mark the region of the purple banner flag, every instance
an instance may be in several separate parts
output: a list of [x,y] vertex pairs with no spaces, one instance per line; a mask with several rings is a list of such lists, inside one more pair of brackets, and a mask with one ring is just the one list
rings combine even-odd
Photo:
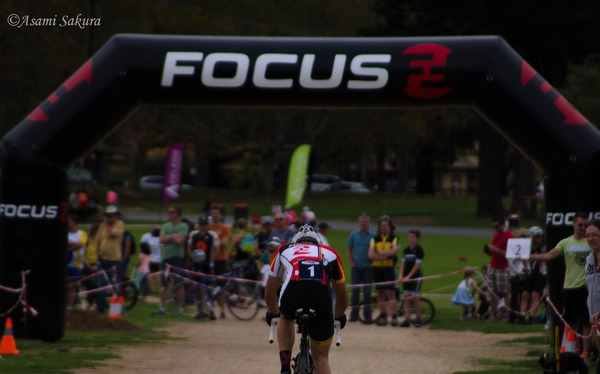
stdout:
[[171,144],[167,154],[162,189],[162,203],[164,204],[170,201],[178,199],[182,173],[183,159],[184,143],[181,141],[176,141]]

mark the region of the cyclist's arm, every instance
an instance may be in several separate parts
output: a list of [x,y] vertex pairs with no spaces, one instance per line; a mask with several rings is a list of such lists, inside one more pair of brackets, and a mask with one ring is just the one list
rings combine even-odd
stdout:
[[562,255],[562,253],[559,249],[555,248],[554,248],[548,252],[544,253],[536,254],[531,254],[530,256],[530,260],[539,261],[549,261],[554,259]]
[[281,277],[274,277],[269,275],[266,286],[265,291],[265,300],[267,304],[268,310],[275,315],[279,314],[279,307],[277,295],[277,291],[281,285]]
[[348,296],[345,283],[341,282],[342,283],[335,283],[331,286],[335,294],[335,318],[339,318],[343,316],[348,306]]

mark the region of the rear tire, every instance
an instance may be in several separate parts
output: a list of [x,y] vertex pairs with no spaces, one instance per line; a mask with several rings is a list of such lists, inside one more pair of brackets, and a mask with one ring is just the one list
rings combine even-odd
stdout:
[[[379,308],[376,297],[372,297],[371,300],[363,300],[359,306],[358,317],[359,321],[365,324],[373,324],[381,312]],[[365,316],[365,309],[370,306],[371,312],[371,318],[369,321]]]
[[[427,324],[431,322],[435,316],[435,312],[436,312],[434,304],[430,300],[426,298],[420,297],[421,304],[422,310],[422,315],[421,319],[423,325]],[[411,322],[415,321],[417,317],[416,310],[413,308],[411,308],[411,312],[408,317]],[[404,313],[403,300],[400,300],[399,304],[398,315],[400,317],[404,317]]]
[[258,299],[258,295],[253,291],[257,288],[248,284],[238,283],[235,288],[226,295],[228,309],[235,317],[241,320],[252,320],[258,313],[259,306]]
[[[169,292],[167,300],[167,308],[171,313],[173,315],[179,317],[189,316],[190,317],[194,315],[196,311],[196,295],[198,288],[197,283],[190,281],[181,281],[172,287]],[[184,301],[182,302],[177,300],[177,296],[181,291],[183,288],[183,295]],[[181,310],[183,307],[183,314]]]

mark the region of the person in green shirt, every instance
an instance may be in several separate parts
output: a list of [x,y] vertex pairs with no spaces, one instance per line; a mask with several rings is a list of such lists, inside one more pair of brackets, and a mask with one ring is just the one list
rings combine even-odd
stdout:
[[[185,222],[181,221],[182,209],[176,206],[171,206],[168,210],[168,217],[169,221],[164,224],[161,228],[159,240],[162,245],[162,250],[161,254],[162,260],[161,268],[162,272],[161,278],[162,286],[160,293],[160,307],[153,315],[161,315],[165,314],[165,306],[167,298],[169,279],[163,274],[168,266],[174,267],[173,273],[177,273],[177,269],[185,269],[185,248],[189,227]],[[179,303],[183,304],[183,294],[176,296]],[[183,311],[183,305],[181,305],[181,311]]]
[[[579,323],[582,327],[582,336],[590,336],[590,327],[587,300],[588,294],[585,279],[585,268],[586,258],[591,252],[585,237],[588,218],[584,212],[579,212],[575,214],[573,222],[573,235],[561,240],[553,249],[546,253],[530,254],[530,260],[537,261],[549,261],[561,256],[565,259],[565,276],[562,293],[563,317],[566,322],[571,328],[576,329]],[[590,338],[584,338],[582,355],[585,361],[589,360],[589,354],[591,343]]]

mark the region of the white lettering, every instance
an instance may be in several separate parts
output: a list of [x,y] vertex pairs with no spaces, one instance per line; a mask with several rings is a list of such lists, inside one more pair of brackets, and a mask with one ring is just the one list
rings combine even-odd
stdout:
[[365,64],[378,63],[389,63],[391,60],[391,55],[385,54],[379,55],[358,55],[353,58],[351,62],[350,69],[352,73],[358,76],[369,77],[373,77],[377,79],[365,81],[363,80],[348,80],[348,89],[378,89],[384,87],[387,83],[389,75],[387,69],[380,67],[366,67]]
[[172,87],[175,75],[193,75],[195,71],[195,66],[179,66],[176,64],[180,61],[202,61],[203,57],[203,53],[199,52],[168,52],[165,57],[162,77],[161,82],[161,86],[166,87]]
[[[249,69],[250,61],[247,55],[239,53],[210,53],[205,59],[201,76],[201,80],[204,85],[210,87],[240,87],[245,83]],[[215,77],[215,68],[218,63],[225,63],[234,63],[236,66],[235,75],[229,79],[229,77],[223,78]]]
[[14,218],[31,219],[29,218],[38,219],[53,219],[58,216],[59,206],[40,206],[24,204],[23,205],[7,204],[0,204],[0,215],[9,218]]
[[267,78],[267,70],[269,65],[278,64],[296,64],[298,60],[298,55],[292,54],[267,53],[259,56],[256,61],[253,76],[253,82],[256,87],[265,88],[292,88],[293,84],[293,79],[281,79]]
[[17,217],[22,218],[27,218],[30,216],[31,206],[29,205],[21,205],[17,207]]
[[327,79],[312,79],[312,73],[314,68],[315,54],[308,54],[303,56],[301,67],[299,84],[303,87],[308,88],[329,89],[338,87],[342,81],[346,59],[346,55],[340,54],[335,56],[331,76]]
[[[392,56],[388,54],[362,54],[354,56],[347,67],[348,56],[344,54],[335,54],[329,78],[314,78],[316,54],[303,55],[280,53],[264,53],[258,56],[255,61],[251,61],[248,55],[240,53],[214,52],[206,55],[202,52],[166,52],[161,80],[161,87],[172,87],[176,76],[192,76],[196,73],[197,69],[201,69],[200,78],[202,84],[207,87],[233,88],[240,87],[247,83],[250,70],[252,68],[252,83],[255,87],[264,88],[290,89],[294,87],[296,80],[301,87],[309,89],[333,89],[342,85],[346,68],[352,73],[352,78],[347,81],[347,88],[353,90],[370,90],[381,89],[387,85],[389,78],[389,70],[384,66],[372,66],[379,64],[389,64]],[[301,57],[301,62],[299,75],[297,69],[291,66],[298,64]],[[293,76],[279,76],[288,69]]]

